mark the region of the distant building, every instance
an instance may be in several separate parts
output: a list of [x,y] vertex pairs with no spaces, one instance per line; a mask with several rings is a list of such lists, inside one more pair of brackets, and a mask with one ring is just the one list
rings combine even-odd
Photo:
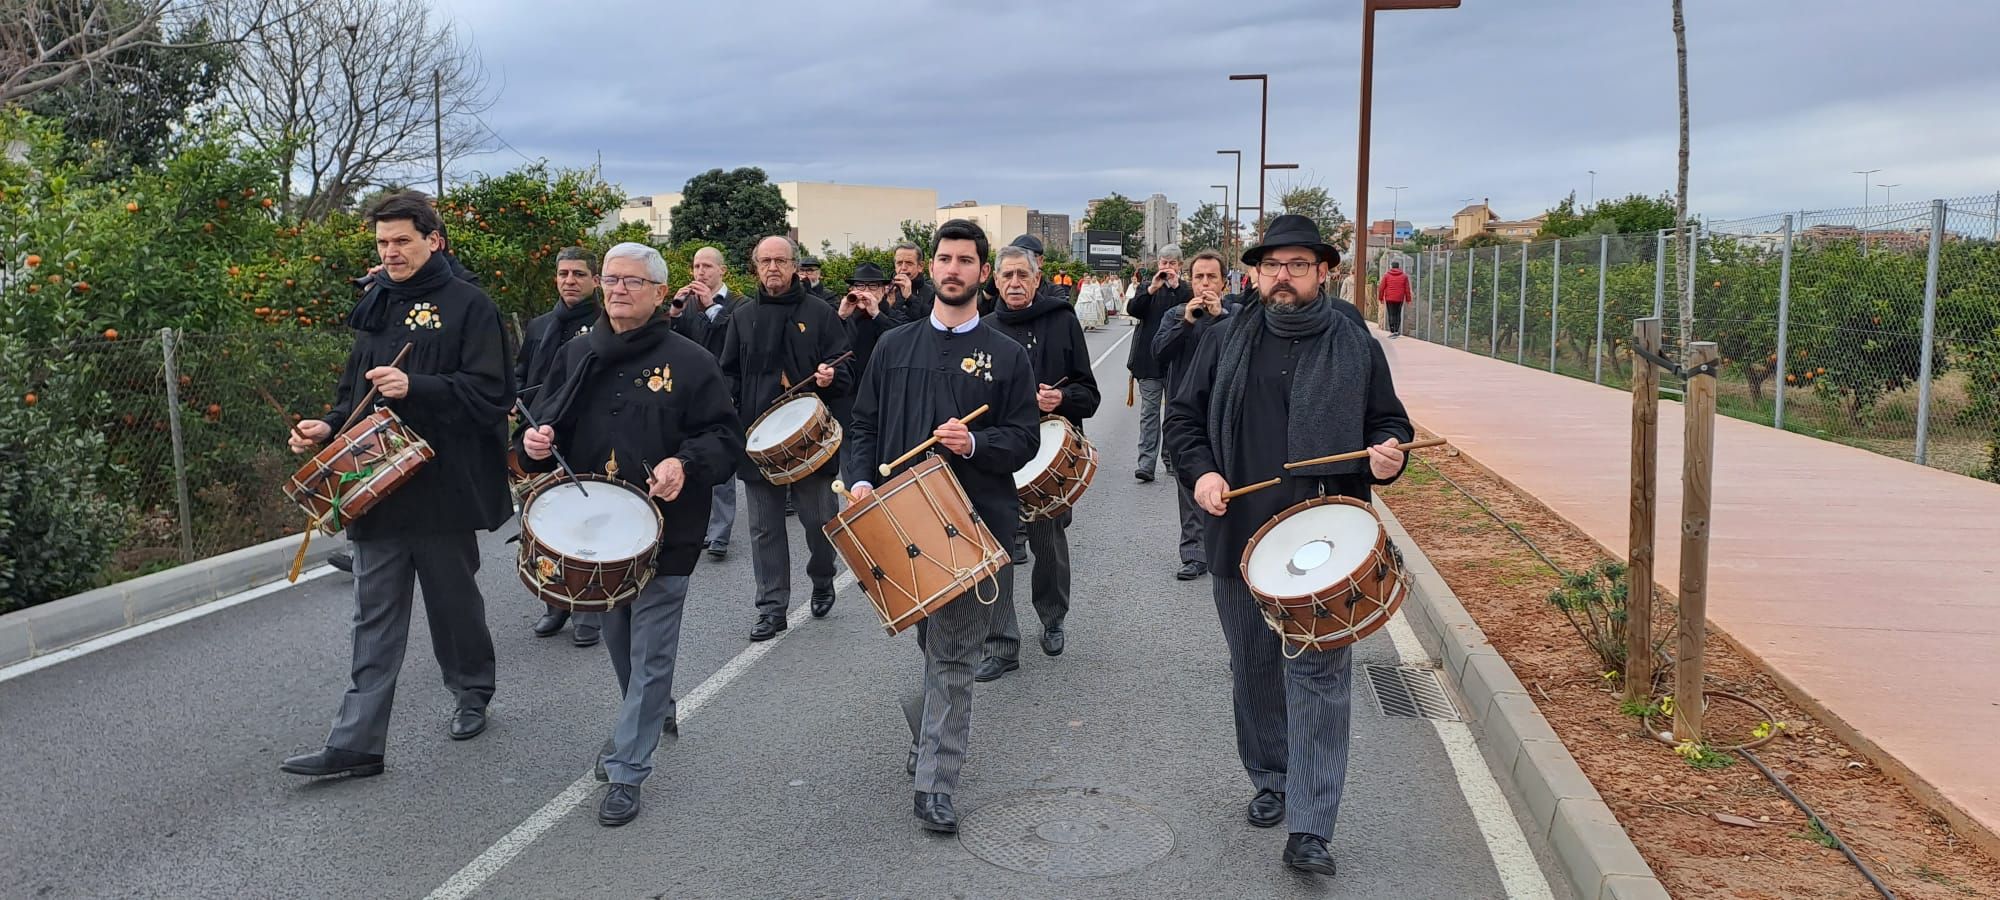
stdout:
[[[787,216],[791,236],[808,253],[817,253],[825,243],[842,252],[856,245],[886,247],[901,239],[904,220],[925,221],[936,214],[936,191],[925,189],[814,182],[786,181],[775,184],[790,209]],[[638,221],[647,223],[655,240],[666,240],[670,233],[672,209],[684,199],[681,192],[633,196],[617,213],[619,223]],[[739,266],[746,261],[732,260]]]
[[1531,240],[1538,235],[1546,218],[1546,213],[1524,220],[1504,220],[1492,211],[1486,202],[1468,206],[1454,214],[1450,240],[1455,243],[1483,233],[1492,234],[1512,240],[1521,241]]
[[1168,202],[1163,194],[1153,193],[1143,204],[1144,221],[1141,246],[1145,256],[1152,257],[1163,247],[1178,242],[1180,224],[1177,204]]
[[[1066,250],[1070,246],[1071,236],[1070,216],[1066,214],[1046,213],[1031,209],[1028,213],[1026,233],[1032,235],[1042,242],[1046,254],[1061,250]],[[1013,236],[995,239],[996,243],[1001,240],[1011,241]]]
[[1029,232],[1029,217],[1031,210],[1026,206],[1003,204],[981,204],[974,201],[961,201],[948,206],[934,209],[935,222],[940,225],[953,219],[967,219],[979,225],[994,247],[1004,246],[1018,235]]
[[1414,234],[1413,224],[1407,220],[1398,220],[1394,222],[1384,219],[1370,222],[1369,232],[1371,245],[1375,242],[1375,238],[1379,236],[1398,243],[1409,240]]

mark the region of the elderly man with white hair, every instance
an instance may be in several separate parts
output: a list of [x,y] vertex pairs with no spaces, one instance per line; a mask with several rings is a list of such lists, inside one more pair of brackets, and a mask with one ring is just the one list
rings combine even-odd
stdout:
[[604,474],[647,493],[663,517],[653,575],[631,604],[603,614],[602,629],[623,698],[612,734],[599,755],[598,777],[611,783],[598,808],[599,823],[614,827],[631,821],[640,811],[640,788],[663,733],[677,735],[672,685],[688,581],[703,548],[713,487],[729,478],[744,445],[720,366],[707,351],[675,330],[661,305],[667,294],[668,268],[657,250],[642,244],[622,242],[607,251],[602,272],[604,318],[588,333],[563,346],[531,411],[540,426],[523,430],[518,441],[530,469],[552,470],[556,448],[577,470]]

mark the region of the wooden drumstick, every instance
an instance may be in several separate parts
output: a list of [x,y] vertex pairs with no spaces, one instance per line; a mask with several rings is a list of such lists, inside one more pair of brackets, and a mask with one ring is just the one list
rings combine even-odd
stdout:
[[[1306,460],[1286,463],[1283,468],[1290,470],[1311,466],[1365,458],[1369,455],[1369,449],[1355,451]],[[1396,449],[1408,451],[1428,448],[1447,444],[1448,440],[1441,438],[1432,438],[1399,445]]]
[[[339,429],[332,431],[329,436],[342,434],[357,421],[360,416],[368,409],[378,392],[378,388],[371,383],[371,387],[360,402],[352,410],[348,418]],[[405,344],[389,365],[392,368],[400,368],[402,364],[414,345],[413,341]]]
[[855,502],[854,497],[847,489],[844,481],[837,479],[832,482],[831,487],[832,491],[837,495],[851,503]]
[[[282,405],[264,388],[259,387],[255,390],[281,418],[287,420],[291,419],[291,415],[285,411]],[[309,440],[300,428],[300,421],[290,421],[289,425],[293,434],[302,439]]]
[[[587,492],[573,470],[563,457],[559,449],[552,444],[550,450],[560,469],[573,485],[578,487],[579,493],[588,498]],[[539,423],[530,414],[525,404],[517,397],[515,403],[515,408],[530,429],[540,427]],[[650,468],[648,472],[650,482]]]
[[1281,478],[1273,478],[1265,481],[1226,491],[1222,496],[1223,501],[1232,500],[1238,497],[1280,484]]
[[[938,443],[939,439],[935,435],[888,463],[878,466],[879,473],[883,476],[887,476],[897,467],[927,450]],[[970,413],[958,419],[961,424],[968,423],[988,411],[988,405],[982,404]]]
[[[787,398],[807,385],[815,383],[812,374],[783,391],[770,405],[775,406],[782,402]],[[822,364],[830,367],[839,365],[853,356],[853,351],[847,351]]]

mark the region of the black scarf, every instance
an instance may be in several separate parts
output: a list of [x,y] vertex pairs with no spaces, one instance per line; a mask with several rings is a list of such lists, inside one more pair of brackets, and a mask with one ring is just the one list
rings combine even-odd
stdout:
[[537,401],[537,422],[548,424],[563,421],[573,406],[578,393],[595,372],[606,366],[614,366],[649,353],[666,340],[672,329],[672,324],[664,309],[659,309],[645,324],[623,333],[617,333],[612,327],[607,317],[600,315],[589,333],[579,339],[584,342],[585,350],[572,364],[559,393]]
[[[769,294],[760,287],[757,296],[758,307],[769,307],[769,311],[759,310],[750,315],[746,327],[750,329],[744,344],[743,372],[784,372],[789,367],[811,356],[810,347],[797,354],[791,352],[792,346],[802,334],[796,324],[800,321],[801,306],[807,294],[803,281],[795,277],[787,290],[779,294]],[[733,314],[732,327],[742,324]]]
[[550,336],[576,333],[583,323],[595,321],[601,314],[597,300],[597,294],[593,292],[572,306],[565,304],[559,297],[556,301],[554,310],[555,320]]
[[1064,300],[1044,294],[1037,293],[1033,298],[1029,306],[1018,310],[1008,307],[1003,299],[995,309],[995,315],[1002,323],[1012,326],[1022,325],[1031,322],[1068,305]]
[[382,277],[373,278],[370,285],[349,316],[348,325],[357,330],[373,333],[382,332],[388,326],[390,307],[399,302],[413,301],[427,297],[451,282],[454,277],[446,254],[437,251],[407,280],[398,282]]
[[1324,293],[1300,307],[1279,307],[1255,300],[1243,308],[1219,353],[1208,424],[1222,473],[1234,485],[1276,474],[1316,477],[1362,472],[1366,460],[1352,460],[1281,473],[1244,473],[1235,468],[1242,439],[1263,440],[1266,436],[1240,434],[1244,394],[1250,381],[1251,356],[1266,332],[1284,339],[1306,339],[1307,345],[1299,356],[1290,391],[1286,441],[1288,460],[1302,460],[1360,449],[1365,445],[1364,418],[1370,361],[1367,335],[1335,311]]

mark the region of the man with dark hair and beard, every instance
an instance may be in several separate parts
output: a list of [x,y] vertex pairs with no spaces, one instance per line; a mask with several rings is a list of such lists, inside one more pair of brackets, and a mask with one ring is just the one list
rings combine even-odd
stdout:
[[[355,577],[351,681],[323,749],[283,760],[282,771],[311,776],[381,774],[397,678],[404,658],[416,583],[420,581],[434,653],[457,706],[447,732],[456,741],[483,733],[495,684],[495,653],[476,576],[480,557],[475,531],[497,529],[513,512],[505,474],[503,426],[515,392],[498,310],[478,287],[454,277],[441,249],[441,221],[425,194],[401,191],[384,197],[368,214],[388,282],[357,305],[347,321],[356,335],[329,414],[295,424],[288,442],[294,453],[315,452],[356,409],[370,387],[436,453],[432,460],[364,514],[346,523]],[[399,367],[392,364],[407,345],[410,351]]]
[[[843,463],[856,502],[869,498],[880,466],[933,436],[979,516],[1002,546],[1012,546],[1021,513],[1012,474],[1033,459],[1038,445],[1035,372],[1024,347],[982,322],[975,308],[976,297],[990,270],[986,235],[974,222],[953,219],[938,228],[930,269],[937,301],[927,318],[894,330],[882,338],[860,387]],[[916,816],[925,829],[948,834],[958,830],[952,799],[968,744],[973,670],[987,632],[991,610],[974,595],[983,589],[990,597],[998,585],[981,585],[934,608],[915,628],[925,664],[921,695],[903,703],[913,739],[907,769],[914,779]],[[960,418],[983,404],[990,408],[973,429]]]
[[[1334,308],[1343,304],[1320,287],[1339,255],[1310,219],[1290,214],[1275,218],[1261,243],[1244,251],[1244,264],[1257,270],[1261,298],[1217,325],[1203,338],[1180,390],[1171,401],[1164,428],[1182,479],[1208,516],[1205,539],[1214,598],[1230,656],[1239,757],[1257,791],[1246,814],[1253,827],[1286,826],[1290,836],[1281,858],[1294,869],[1331,875],[1337,870],[1326,843],[1334,830],[1348,762],[1351,647],[1293,653],[1269,626],[1239,573],[1239,561],[1254,532],[1291,505],[1328,493],[1369,501],[1373,486],[1393,482],[1406,462],[1399,445],[1413,438],[1412,427],[1393,386],[1384,352],[1363,326]],[[1284,463],[1364,449],[1368,458],[1286,471]],[[1231,487],[1275,477],[1284,477],[1280,485],[1231,500],[1224,497]]]
[[[735,308],[720,365],[731,381],[741,424],[746,430],[788,389],[808,379],[832,412],[852,386],[850,362],[830,363],[850,348],[846,330],[833,308],[808,291],[797,275],[797,248],[787,237],[771,236],[756,244],[753,260],[759,281],[759,293]],[[772,484],[745,454],[738,463],[749,506],[758,617],[748,637],[753,641],[767,640],[786,630],[791,598],[791,558],[785,506],[788,491],[795,503],[809,553],[807,572],[812,581],[811,612],[816,618],[825,616],[834,604],[835,549],[821,529],[836,511],[836,498],[830,490],[838,470],[831,463],[790,485]]]
[[[1234,295],[1222,296],[1226,289],[1222,256],[1214,250],[1203,250],[1188,262],[1188,281],[1194,295],[1188,302],[1168,309],[1153,343],[1153,355],[1166,369],[1168,398],[1175,396],[1185,381],[1190,364],[1203,336],[1216,324],[1238,311],[1241,299]],[[1208,573],[1206,554],[1202,545],[1203,513],[1194,501],[1191,486],[1177,485],[1181,528],[1179,551],[1182,565],[1175,577],[1179,580],[1192,580]]]
[[[532,407],[536,397],[547,378],[557,355],[570,339],[588,333],[600,315],[596,262],[584,248],[572,246],[562,249],[557,256],[555,277],[558,299],[555,308],[531,320],[525,329],[523,341],[517,353],[515,376],[522,402]],[[573,642],[578,647],[593,647],[600,639],[600,613],[580,612],[575,615]],[[559,632],[572,616],[568,611],[549,607],[533,626],[533,633],[539,637],[551,636]]]
[[729,478],[744,447],[718,364],[701,346],[677,333],[661,309],[670,273],[657,249],[630,242],[611,247],[604,260],[605,314],[591,334],[570,344],[560,355],[532,412],[540,427],[524,429],[518,441],[531,469],[554,470],[558,448],[574,464],[646,491],[663,519],[652,575],[631,603],[602,614],[607,645],[623,699],[612,735],[598,756],[598,778],[611,783],[597,811],[601,825],[628,824],[641,810],[640,786],[653,769],[651,760],[663,733],[678,736],[672,687],[689,578],[700,555],[714,485]]
[[904,240],[894,246],[892,258],[894,273],[889,290],[892,305],[902,308],[909,321],[922,321],[930,315],[935,296],[935,287],[925,275],[924,250],[912,241]]
[[[1080,320],[1062,292],[1041,291],[1041,273],[1033,251],[1017,242],[997,253],[999,304],[992,326],[1027,349],[1037,383],[1037,407],[1042,416],[1062,416],[1081,431],[1083,420],[1095,414],[1101,400]],[[975,680],[987,683],[1019,667],[1020,630],[1014,597],[1017,570],[1033,554],[1030,599],[1043,628],[1039,644],[1047,656],[1061,655],[1065,645],[1064,622],[1070,605],[1071,559],[1066,531],[1072,521],[1072,512],[1066,511],[1059,516],[1022,524],[1021,535],[1012,547],[1012,565],[998,573],[1000,592],[985,643],[985,656],[975,672]]]

